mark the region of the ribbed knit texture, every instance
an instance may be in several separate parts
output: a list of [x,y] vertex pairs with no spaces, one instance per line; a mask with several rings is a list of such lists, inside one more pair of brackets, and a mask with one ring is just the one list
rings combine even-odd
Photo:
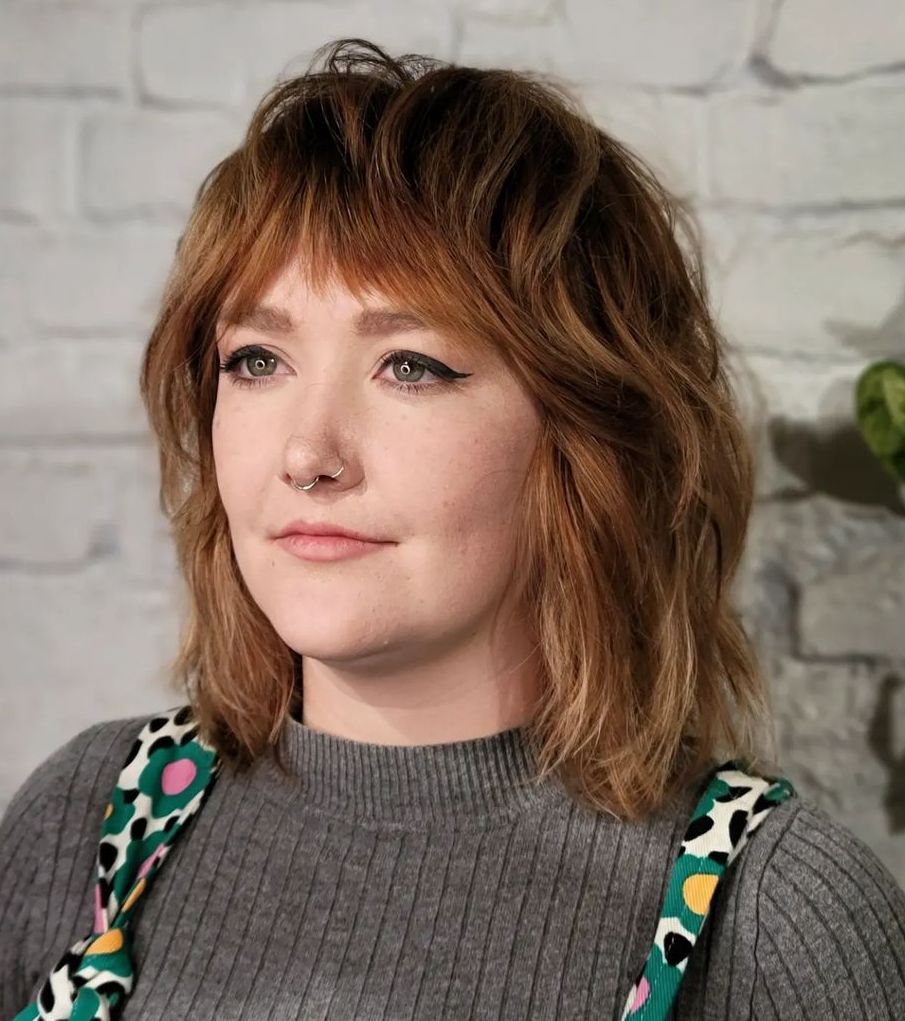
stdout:
[[[633,824],[577,807],[554,778],[533,784],[534,764],[518,728],[475,740],[414,748],[365,744],[317,732],[290,719],[283,734],[294,780],[285,780],[267,758],[242,778],[221,773],[207,803],[178,840],[135,915],[135,987],[122,1015],[125,1021],[351,1019],[617,1019],[651,944],[666,882],[697,793],[653,818]],[[905,1019],[905,894],[868,846],[814,804],[797,796],[773,810],[725,875],[686,972],[672,1017],[683,1020]],[[104,808],[134,738],[148,717],[100,722],[76,736],[42,763],[19,789],[0,822],[0,1019],[9,1018],[35,996],[40,982],[67,947],[91,931],[95,849]]]

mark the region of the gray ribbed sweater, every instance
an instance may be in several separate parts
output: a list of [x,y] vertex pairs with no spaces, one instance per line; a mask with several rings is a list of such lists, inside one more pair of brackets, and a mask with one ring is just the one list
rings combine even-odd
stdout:
[[[121,1016],[127,1021],[337,1019],[616,1019],[650,948],[666,882],[697,792],[655,817],[635,825],[577,807],[554,778],[532,787],[533,763],[518,728],[475,740],[412,748],[366,744],[318,732],[290,719],[283,734],[296,782],[285,781],[267,758],[242,778],[220,775],[207,802],[178,839],[135,915],[134,938],[135,986]],[[905,1019],[905,893],[867,845],[809,801],[796,796],[773,810],[725,874],[685,973],[673,1016],[683,1020]],[[75,736],[38,767],[16,793],[0,823],[0,1018],[7,1020],[36,995],[38,985],[66,948],[91,931],[95,852],[103,811],[130,747],[147,717],[102,722]]]

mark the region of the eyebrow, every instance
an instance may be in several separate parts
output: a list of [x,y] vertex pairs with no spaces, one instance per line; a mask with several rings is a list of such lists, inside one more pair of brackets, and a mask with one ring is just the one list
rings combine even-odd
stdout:
[[[378,337],[401,332],[427,331],[431,328],[427,322],[411,311],[379,307],[367,307],[357,314],[353,321],[353,333],[360,338]],[[220,321],[228,326],[249,328],[276,335],[287,335],[295,332],[297,327],[287,311],[279,307],[258,305],[244,315],[236,317],[225,311]]]

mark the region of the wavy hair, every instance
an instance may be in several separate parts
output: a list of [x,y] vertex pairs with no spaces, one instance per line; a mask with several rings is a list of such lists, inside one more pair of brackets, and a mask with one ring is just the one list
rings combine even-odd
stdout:
[[345,38],[320,47],[306,73],[275,83],[256,107],[240,145],[206,174],[179,242],[141,367],[140,393],[160,448],[160,506],[169,520],[187,593],[184,628],[167,677],[194,705],[200,729],[230,767],[241,772],[270,749],[283,770],[278,738],[283,720],[301,707],[301,658],[283,642],[250,596],[237,567],[213,469],[211,426],[217,387],[216,323],[225,309],[241,315],[296,256],[314,289],[334,276],[356,295],[371,287],[398,299],[465,347],[491,345],[543,409],[541,434],[525,484],[513,580],[531,615],[543,660],[543,696],[525,730],[543,776],[555,769],[572,795],[593,809],[633,820],[646,816],[728,756],[754,767],[764,741],[775,757],[775,730],[767,684],[728,591],[743,550],[753,495],[753,459],[723,362],[724,340],[709,310],[701,247],[693,217],[632,151],[595,125],[566,87],[548,75],[456,65],[411,53],[395,59],[367,39]]

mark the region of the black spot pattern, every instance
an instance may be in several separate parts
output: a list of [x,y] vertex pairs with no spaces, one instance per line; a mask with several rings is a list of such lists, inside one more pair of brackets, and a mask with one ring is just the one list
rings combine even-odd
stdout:
[[738,799],[751,792],[752,788],[750,785],[742,786],[729,786],[727,792],[714,798],[715,802],[725,803]]
[[714,823],[711,817],[704,815],[692,820],[686,830],[684,841],[689,842],[697,838],[710,831],[713,827]]
[[199,729],[198,726],[193,726],[188,728],[180,740],[178,745],[181,747],[190,743],[196,738]]
[[776,800],[765,797],[763,793],[758,796],[752,810],[752,814],[755,815],[777,805]]
[[126,758],[123,768],[129,765],[135,758],[139,752],[142,746],[142,742],[141,739],[136,739],[133,743]]
[[692,943],[679,933],[667,932],[664,941],[664,952],[666,960],[669,965],[675,966],[679,964],[689,956],[692,948]]
[[117,855],[117,849],[111,842],[101,840],[99,847],[98,859],[102,868],[107,872],[112,868],[115,863]]
[[45,1012],[51,1012],[55,1003],[55,997],[48,981],[43,984],[39,996],[39,1001],[40,1005]]
[[175,741],[171,736],[167,735],[158,739],[148,746],[148,750],[147,754],[149,759],[153,756],[156,751],[167,748],[171,748],[175,746]]
[[745,811],[739,810],[732,813],[729,825],[729,829],[730,839],[733,847],[737,845],[747,826],[748,815]]
[[122,992],[122,984],[117,981],[109,981],[107,982],[101,983],[94,987],[96,991],[99,995],[110,997],[113,994],[117,994]]

